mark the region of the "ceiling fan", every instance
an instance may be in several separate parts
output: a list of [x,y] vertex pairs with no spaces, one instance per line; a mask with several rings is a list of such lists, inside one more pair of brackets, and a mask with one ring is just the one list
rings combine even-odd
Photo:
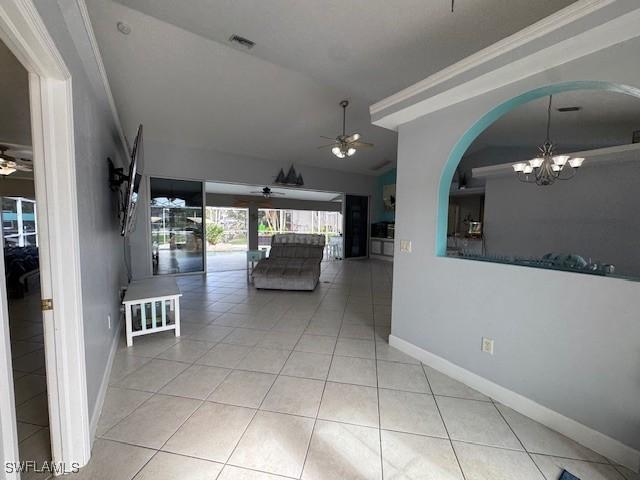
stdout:
[[280,195],[284,196],[285,194],[284,193],[276,192],[272,191],[270,187],[266,186],[261,190],[259,191],[252,191],[249,193],[254,194],[260,194],[266,199],[268,199],[275,195],[277,196]]
[[32,162],[26,159],[17,158],[6,153],[11,148],[5,145],[0,145],[0,175],[10,175],[17,171],[32,172],[33,170]]
[[320,137],[334,142],[317,148],[323,148],[332,147],[331,150],[334,155],[339,158],[349,157],[355,154],[358,148],[369,148],[374,146],[373,144],[360,141],[361,135],[357,133],[346,135],[346,109],[349,104],[349,100],[344,100],[339,103],[343,110],[343,119],[342,134],[334,138],[323,136]]

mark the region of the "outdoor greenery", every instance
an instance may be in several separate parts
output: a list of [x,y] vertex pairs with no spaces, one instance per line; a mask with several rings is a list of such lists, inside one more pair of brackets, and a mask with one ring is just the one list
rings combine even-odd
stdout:
[[218,243],[222,238],[224,234],[224,227],[218,224],[214,223],[208,223],[206,226],[206,236],[208,244],[214,245]]

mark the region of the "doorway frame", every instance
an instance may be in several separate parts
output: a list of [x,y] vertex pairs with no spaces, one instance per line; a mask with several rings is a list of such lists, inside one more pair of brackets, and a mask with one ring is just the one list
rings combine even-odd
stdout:
[[[73,109],[72,77],[44,24],[32,0],[0,0],[0,38],[28,71],[35,188],[39,240],[41,297],[53,299],[53,310],[42,311],[43,321],[52,460],[67,473],[89,462],[91,446],[87,397],[79,239]],[[0,372],[0,446],[7,461],[19,461],[5,281],[4,275],[0,280],[0,358],[6,359]],[[0,257],[0,266],[4,269],[4,260]],[[19,478],[16,472],[7,478]]]

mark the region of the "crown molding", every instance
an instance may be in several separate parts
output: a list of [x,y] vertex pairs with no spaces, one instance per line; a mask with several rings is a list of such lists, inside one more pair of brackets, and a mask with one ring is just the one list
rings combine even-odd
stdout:
[[97,66],[99,75],[104,88],[108,104],[126,156],[128,156],[130,151],[130,147],[126,138],[117,109],[101,54],[91,21],[85,0],[76,0],[78,7],[84,26]]
[[543,37],[614,3],[617,0],[581,0],[511,35],[420,81],[370,106],[370,113],[372,117],[384,117],[384,111],[396,106],[468,71],[515,50],[533,41]]

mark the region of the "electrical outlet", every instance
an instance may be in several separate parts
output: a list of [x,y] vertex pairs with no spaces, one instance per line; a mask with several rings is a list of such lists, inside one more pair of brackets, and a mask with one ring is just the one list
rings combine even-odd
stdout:
[[494,351],[494,340],[489,338],[483,337],[482,340],[481,350],[486,353],[493,355]]
[[111,315],[109,314],[107,315],[108,325],[108,329],[111,329]]
[[411,253],[412,249],[412,242],[409,240],[401,240],[400,243],[400,251],[404,253]]

